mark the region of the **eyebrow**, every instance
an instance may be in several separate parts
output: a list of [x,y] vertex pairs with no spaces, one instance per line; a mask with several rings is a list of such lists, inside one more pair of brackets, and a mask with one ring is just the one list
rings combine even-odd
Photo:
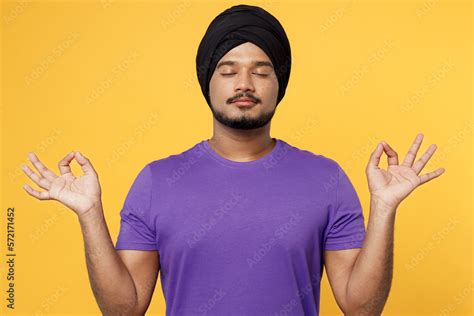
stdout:
[[[217,66],[216,65],[216,69],[219,69],[221,66],[228,65],[232,66],[238,64],[238,62],[230,60],[225,61],[219,62]],[[273,64],[272,66],[271,62],[265,61],[253,61],[252,64],[256,66],[268,66],[272,68],[273,70]]]

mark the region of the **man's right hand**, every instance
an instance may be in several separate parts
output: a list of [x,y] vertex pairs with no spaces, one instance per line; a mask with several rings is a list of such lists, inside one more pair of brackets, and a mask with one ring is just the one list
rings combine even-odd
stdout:
[[[77,151],[72,151],[61,160],[58,165],[61,175],[59,176],[45,166],[32,151],[28,155],[29,159],[38,171],[39,175],[33,171],[26,165],[21,166],[26,175],[40,187],[46,190],[41,192],[33,189],[27,183],[22,186],[28,194],[40,200],[48,200],[55,199],[74,211],[80,217],[84,215],[96,206],[101,205],[101,190],[97,174],[89,160]],[[70,169],[70,162],[75,158],[85,174],[77,178]]]
[[[103,315],[144,315],[150,303],[160,267],[159,262],[159,255],[157,251],[122,250],[116,251],[103,215],[101,200],[101,190],[96,172],[88,159],[76,151],[70,153],[61,160],[58,165],[61,175],[57,176],[54,172],[45,167],[34,153],[29,153],[28,157],[39,173],[33,172],[28,166],[24,165],[23,170],[29,178],[46,191],[36,191],[26,184],[23,187],[30,195],[40,200],[46,200],[55,199],[74,211],[78,215],[84,239],[87,268],[93,293]],[[85,175],[78,177],[74,176],[69,165],[75,157]]]

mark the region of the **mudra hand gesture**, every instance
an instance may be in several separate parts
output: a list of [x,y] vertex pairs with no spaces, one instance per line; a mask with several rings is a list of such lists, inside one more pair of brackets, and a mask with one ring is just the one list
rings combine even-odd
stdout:
[[[423,139],[423,134],[419,133],[416,137],[401,165],[399,165],[398,156],[397,152],[386,142],[382,141],[372,153],[366,169],[366,173],[371,197],[375,201],[383,203],[387,208],[396,208],[400,203],[404,199],[417,187],[441,175],[446,170],[443,168],[439,168],[434,171],[419,175],[424,167],[436,150],[436,144],[430,145],[423,155],[414,163],[415,159]],[[380,169],[378,165],[383,152],[387,153],[388,165],[387,170]]]
[[[72,151],[67,155],[57,164],[60,172],[59,176],[45,166],[34,153],[30,152],[28,156],[30,160],[40,175],[33,171],[27,165],[22,165],[22,169],[28,177],[40,187],[47,191],[38,191],[25,184],[23,186],[27,193],[40,200],[57,200],[74,211],[80,217],[96,206],[101,204],[101,190],[97,174],[90,161],[79,152]],[[76,177],[72,172],[70,166],[70,162],[75,158],[81,167],[84,175]]]

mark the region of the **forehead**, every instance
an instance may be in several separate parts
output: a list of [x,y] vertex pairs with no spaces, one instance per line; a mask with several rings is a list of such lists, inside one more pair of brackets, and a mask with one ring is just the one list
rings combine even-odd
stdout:
[[235,47],[228,51],[219,61],[219,63],[230,60],[235,61],[239,63],[246,64],[244,63],[250,64],[256,61],[266,61],[271,63],[271,61],[267,54],[258,46],[250,42],[246,42]]

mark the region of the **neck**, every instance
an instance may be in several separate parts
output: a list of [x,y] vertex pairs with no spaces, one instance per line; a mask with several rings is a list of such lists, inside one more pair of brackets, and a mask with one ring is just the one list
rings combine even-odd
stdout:
[[252,161],[264,156],[273,149],[276,143],[270,135],[270,123],[261,128],[250,130],[238,130],[226,127],[220,124],[215,124],[213,135],[208,141],[210,146],[220,155],[225,158],[230,160],[242,162]]

